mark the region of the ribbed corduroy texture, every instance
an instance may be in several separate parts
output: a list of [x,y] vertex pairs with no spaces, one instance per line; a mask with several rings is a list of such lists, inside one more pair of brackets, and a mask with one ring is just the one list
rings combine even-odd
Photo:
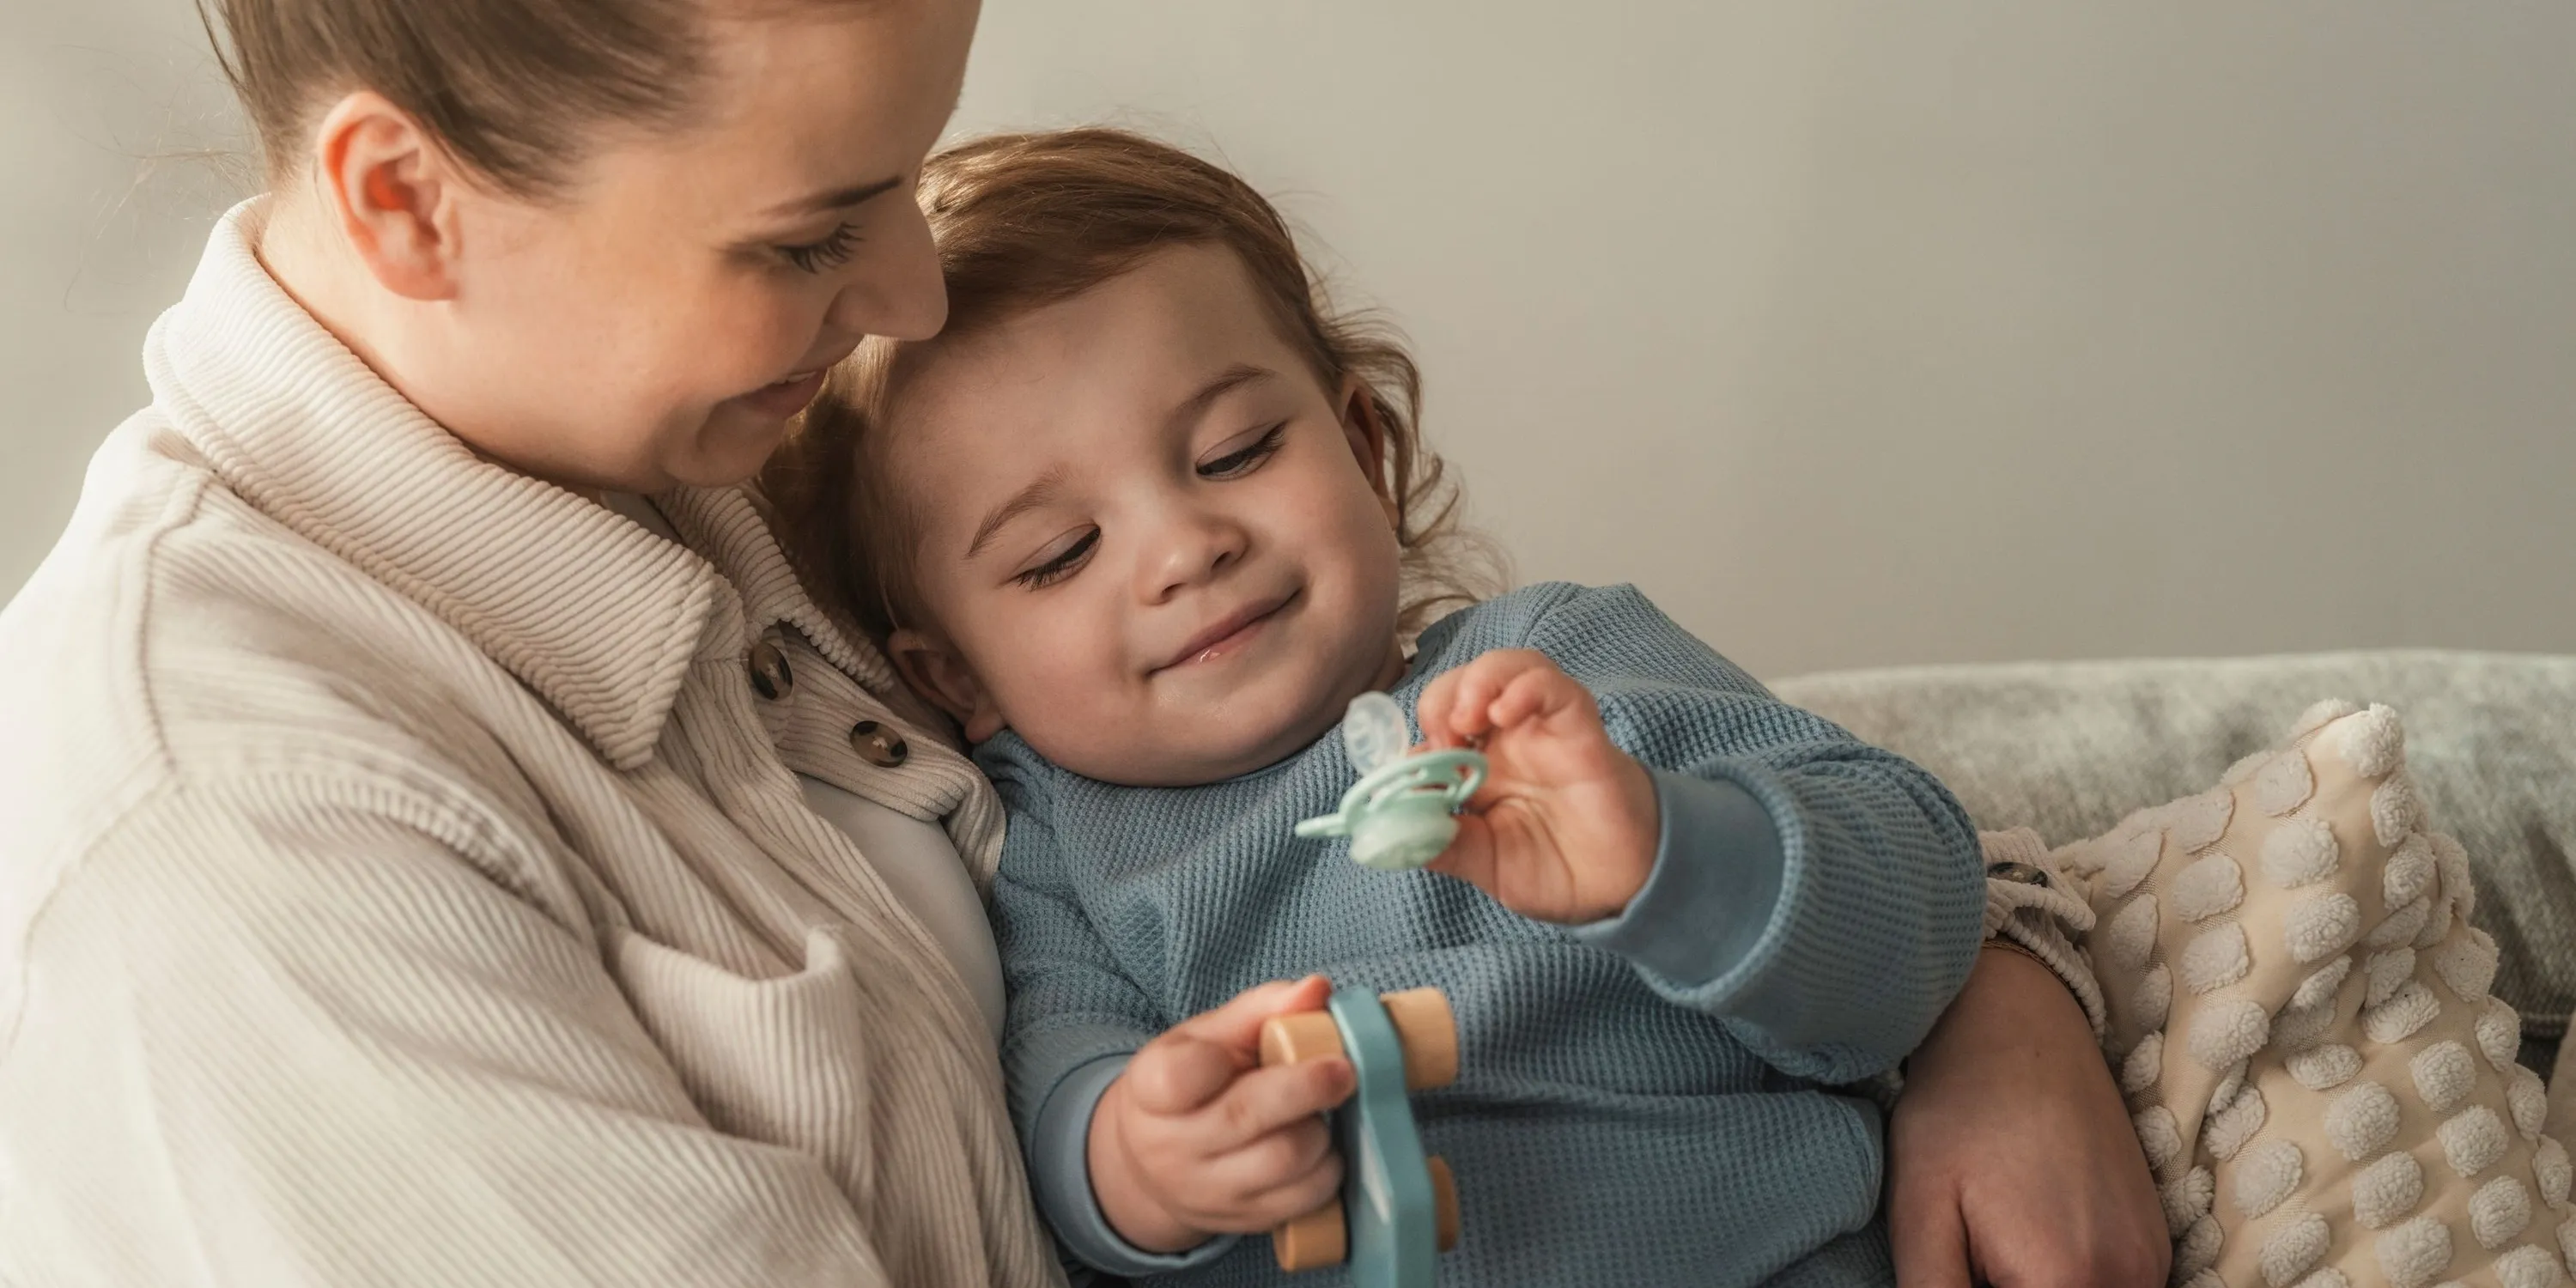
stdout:
[[[1448,1281],[1483,1285],[1756,1284],[1833,1246],[1824,1282],[1888,1282],[1879,1234],[1880,1116],[1870,1102],[1827,1089],[1887,1070],[1920,1039],[1965,977],[1982,931],[1984,892],[1977,841],[1956,801],[1924,771],[1781,702],[1663,616],[1633,589],[1542,585],[1464,611],[1431,628],[1395,697],[1410,710],[1429,678],[1497,647],[1539,648],[1597,694],[1612,738],[1650,766],[1736,782],[1762,802],[1779,828],[1785,863],[1779,900],[1753,953],[1714,980],[1654,979],[1623,958],[1506,911],[1470,886],[1431,873],[1373,873],[1347,861],[1347,843],[1293,840],[1294,821],[1331,811],[1354,778],[1338,736],[1256,774],[1198,789],[1122,789],[1060,771],[1007,733],[978,750],[1012,810],[994,910],[1012,1001],[1004,1052],[1016,1111],[1024,1128],[1062,1075],[1100,1055],[1134,1049],[1155,1033],[1260,981],[1325,971],[1344,987],[1446,989],[1459,1019],[1463,1072],[1454,1087],[1416,1097],[1428,1144],[1455,1167],[1465,1218],[1464,1242],[1442,1264]],[[1265,1239],[1248,1239],[1182,1281],[1215,1284],[1283,1283]],[[1331,1285],[1339,1272],[1295,1281]]]
[[[861,683],[888,683],[884,662],[813,610],[743,494],[701,491],[661,502],[686,550],[578,497],[482,463],[385,385],[277,288],[252,257],[249,207],[220,224],[189,295],[154,327],[146,358],[156,400],[102,449],[66,538],[0,622],[0,1283],[31,1285],[1037,1285],[1061,1278],[1029,1203],[990,1042],[955,974],[850,842],[802,804],[796,771],[947,826],[981,878],[998,855],[999,805],[962,757],[919,734],[900,770],[870,767],[846,742],[852,721],[896,719]],[[787,647],[797,682],[782,701],[754,697],[744,657],[763,634]]]

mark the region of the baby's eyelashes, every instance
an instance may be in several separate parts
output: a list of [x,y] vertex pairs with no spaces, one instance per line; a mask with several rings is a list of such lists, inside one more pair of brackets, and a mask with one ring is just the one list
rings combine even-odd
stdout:
[[1070,543],[1063,543],[1057,553],[1042,558],[1040,562],[1013,575],[1012,581],[1032,589],[1039,589],[1062,580],[1077,571],[1097,545],[1100,537],[1100,530],[1094,526],[1072,535]]
[[1248,444],[1242,444],[1241,438],[1231,441],[1219,449],[1221,454],[1198,465],[1195,470],[1202,478],[1219,479],[1233,478],[1250,472],[1277,452],[1283,440],[1287,424],[1283,421],[1264,430]]

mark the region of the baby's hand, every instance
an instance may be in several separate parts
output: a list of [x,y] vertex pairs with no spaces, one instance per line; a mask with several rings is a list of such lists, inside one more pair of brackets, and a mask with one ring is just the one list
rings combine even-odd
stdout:
[[1301,981],[1259,984],[1219,1008],[1186,1020],[1142,1047],[1100,1097],[1088,1133],[1087,1160],[1095,1196],[1112,1227],[1128,1242],[1149,1252],[1180,1252],[1218,1234],[1261,1232],[1327,1203],[1338,1191],[1342,1169],[1322,1114],[1351,1095],[1355,1076],[1347,1060],[1333,1057],[1262,1069],[1258,1056],[1259,1027],[1273,1014],[1319,1009],[1331,993],[1328,981],[1313,975]]
[[1416,710],[1427,745],[1437,748],[1481,742],[1490,770],[1449,848],[1429,866],[1473,883],[1515,912],[1540,920],[1574,924],[1614,916],[1623,910],[1653,870],[1661,820],[1654,786],[1642,764],[1610,742],[1591,693],[1534,650],[1496,650],[1431,681]]

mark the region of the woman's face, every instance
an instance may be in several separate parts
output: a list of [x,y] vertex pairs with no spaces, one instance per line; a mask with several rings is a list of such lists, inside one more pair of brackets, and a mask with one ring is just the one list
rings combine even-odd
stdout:
[[532,201],[479,192],[457,199],[451,295],[408,328],[397,381],[429,414],[488,457],[566,485],[627,491],[732,484],[753,475],[818,388],[823,373],[868,334],[918,339],[940,329],[947,309],[929,232],[912,196],[919,168],[956,104],[977,9],[976,0],[883,0],[877,3],[769,5],[765,16],[711,19],[712,67],[698,118],[679,131],[607,127],[570,193]]

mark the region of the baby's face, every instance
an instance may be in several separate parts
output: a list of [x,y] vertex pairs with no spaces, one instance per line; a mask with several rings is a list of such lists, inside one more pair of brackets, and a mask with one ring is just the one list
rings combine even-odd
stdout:
[[1011,727],[1051,761],[1089,777],[1133,785],[1201,785],[1278,761],[1333,727],[1350,697],[1398,677],[1399,554],[1391,508],[1374,483],[1382,441],[1353,388],[1324,389],[1265,310],[1249,276],[1229,251],[1196,246],[1168,249],[1079,296],[934,347],[906,377],[879,455],[916,535],[914,581],[929,621],[896,634],[893,650],[908,679],[960,718],[975,741]]

